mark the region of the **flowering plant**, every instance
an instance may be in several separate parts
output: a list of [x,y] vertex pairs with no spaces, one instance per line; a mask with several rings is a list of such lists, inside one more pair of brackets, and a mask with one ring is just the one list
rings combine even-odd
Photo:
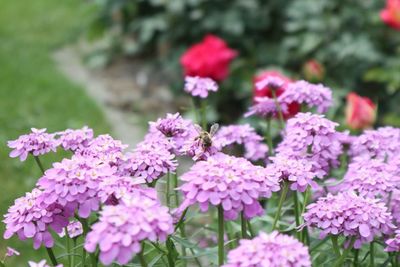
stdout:
[[[329,266],[363,265],[367,258],[372,266],[379,264],[398,266],[400,247],[399,235],[400,207],[400,129],[391,127],[366,130],[358,136],[340,131],[340,124],[329,119],[329,109],[334,105],[332,92],[329,87],[304,81],[290,81],[279,75],[266,75],[255,84],[262,99],[256,98],[247,115],[266,122],[268,126],[262,134],[249,124],[237,124],[218,126],[207,121],[207,103],[209,92],[219,93],[217,83],[207,77],[186,77],[185,90],[202,105],[193,107],[198,121],[187,119],[178,113],[170,114],[149,123],[149,129],[143,140],[132,149],[109,135],[95,135],[91,128],[71,129],[49,134],[46,129],[36,129],[8,143],[11,157],[19,157],[20,161],[35,160],[42,173],[32,190],[16,200],[4,216],[5,230],[2,237],[8,239],[14,236],[24,242],[33,242],[33,249],[45,249],[48,255],[47,261],[40,258],[27,262],[31,266],[63,266],[67,267],[88,266],[194,266],[220,266],[231,267],[254,266],[323,266],[329,262]],[[69,156],[45,168],[41,160],[42,155],[58,150],[68,151]],[[7,259],[23,253],[9,247],[0,263],[2,267],[8,265]],[[299,109],[294,113],[287,112],[294,103]],[[272,127],[277,127],[277,136],[272,134]]]

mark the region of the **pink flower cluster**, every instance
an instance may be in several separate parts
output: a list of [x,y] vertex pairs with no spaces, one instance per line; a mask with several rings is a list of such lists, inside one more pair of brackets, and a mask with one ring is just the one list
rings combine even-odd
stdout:
[[115,261],[121,265],[125,265],[131,260],[133,256],[141,251],[141,243],[143,240],[158,241],[165,241],[168,235],[173,232],[172,218],[168,212],[168,208],[162,206],[156,201],[147,198],[127,197],[121,204],[114,206],[105,206],[100,213],[99,221],[92,226],[92,230],[88,234],[85,241],[85,248],[89,253],[94,253],[98,244],[100,252],[99,256],[101,261],[104,265],[108,265]]
[[222,266],[225,267],[279,267],[283,266],[294,267],[311,267],[311,261],[308,248],[296,239],[290,236],[275,231],[269,234],[261,232],[258,236],[251,240],[241,239],[239,247],[230,251],[228,255],[228,263]]
[[218,90],[218,86],[216,82],[213,80],[209,78],[204,78],[196,76],[195,77],[187,76],[185,78],[185,84],[184,88],[185,92],[189,93],[193,96],[195,97],[206,98],[208,97],[209,92],[215,92]]
[[385,197],[388,193],[393,191],[396,188],[400,178],[395,176],[392,166],[378,159],[371,159],[366,161],[358,159],[349,165],[348,169],[340,186],[340,190],[345,191],[355,191],[363,196],[372,197]]
[[343,135],[335,130],[335,128],[338,124],[327,119],[323,115],[319,115],[310,113],[298,113],[296,116],[288,120],[282,142],[278,146],[276,150],[279,154],[283,154],[290,157],[301,158],[301,157],[310,159],[316,162],[320,167],[319,171],[323,171],[327,172],[331,166],[336,167],[339,163],[338,158],[343,152]]
[[68,218],[70,215],[58,204],[48,204],[44,202],[43,193],[41,190],[35,189],[32,192],[26,193],[26,195],[15,200],[14,205],[9,208],[4,220],[3,221],[6,225],[6,229],[4,233],[4,238],[8,239],[15,234],[17,234],[20,240],[25,240],[32,237],[34,248],[37,249],[43,244],[47,247],[52,247],[54,244],[54,240],[50,232],[51,227],[56,233],[61,233],[64,227],[68,226]]
[[284,104],[288,105],[292,103],[297,103],[306,105],[310,108],[314,108],[320,113],[326,113],[333,104],[332,93],[331,89],[326,87],[321,84],[313,84],[303,80],[301,80],[289,84],[286,90],[279,97],[279,101]]
[[316,183],[313,179],[318,178],[322,178],[324,174],[323,172],[319,172],[313,171],[319,168],[315,168],[316,163],[315,163],[310,160],[302,158],[291,158],[284,155],[278,155],[275,157],[270,157],[271,163],[266,167],[267,171],[267,176],[271,179],[276,179],[279,181],[288,181],[290,184],[290,189],[294,191],[304,192],[308,188],[306,187],[310,186],[315,189],[319,186]]
[[115,174],[116,169],[101,161],[94,158],[81,156],[77,155],[70,159],[63,159],[61,162],[53,164],[53,168],[49,169],[45,172],[44,176],[40,178],[37,184],[39,188],[43,190],[44,202],[49,205],[54,203],[58,203],[64,207],[68,207],[73,210],[77,209],[80,217],[85,218],[89,217],[91,211],[97,211],[99,207],[99,199],[97,195],[98,191],[99,183],[104,180]]
[[399,229],[395,231],[395,235],[394,237],[389,239],[385,242],[387,246],[386,245],[385,251],[390,252],[399,252],[400,250],[400,229]]
[[251,163],[243,158],[238,158],[220,153],[210,157],[205,161],[200,161],[194,164],[189,171],[182,175],[181,179],[184,183],[179,189],[183,194],[185,199],[180,208],[182,210],[190,205],[198,203],[202,212],[207,211],[210,204],[214,206],[222,205],[224,212],[224,217],[229,220],[233,220],[237,218],[238,214],[243,211],[246,218],[251,218],[262,214],[263,210],[258,201],[259,197],[264,197],[269,198],[273,192],[279,191],[280,187],[277,179],[268,176],[265,168],[251,164]]
[[247,124],[241,125],[232,125],[221,127],[216,134],[213,141],[218,150],[220,150],[225,147],[230,146],[234,144],[243,145],[245,152],[244,157],[250,160],[255,161],[266,158],[268,150],[268,146],[263,143],[263,137],[257,134],[254,128]]
[[55,134],[50,134],[46,132],[46,129],[38,129],[32,128],[30,134],[22,135],[17,139],[12,141],[8,141],[8,146],[13,149],[10,153],[10,157],[14,158],[15,157],[19,157],[21,161],[25,161],[30,152],[35,156],[43,155],[51,151],[55,152],[57,148],[58,144],[55,138]]
[[64,150],[68,150],[75,151],[79,149],[83,149],[83,148],[88,146],[89,142],[93,139],[93,130],[89,128],[86,126],[82,127],[84,128],[74,130],[72,129],[66,129],[65,131],[59,132],[56,134],[60,136],[58,140],[60,144],[63,148]]
[[362,244],[372,242],[375,237],[384,234],[388,234],[392,233],[395,227],[392,223],[392,216],[383,202],[377,199],[359,196],[352,192],[347,192],[334,195],[329,194],[325,197],[319,198],[316,203],[313,203],[307,206],[307,212],[303,215],[305,221],[304,226],[310,226],[320,228],[320,238],[322,239],[329,235],[337,235],[342,234],[347,237],[356,237],[354,248],[360,248]]
[[165,147],[161,146],[157,143],[145,141],[137,145],[136,149],[131,153],[127,153],[123,161],[120,165],[121,170],[122,174],[134,177],[142,178],[149,183],[163,176],[169,172],[172,173],[176,170],[177,165],[178,165],[174,154],[170,153]]

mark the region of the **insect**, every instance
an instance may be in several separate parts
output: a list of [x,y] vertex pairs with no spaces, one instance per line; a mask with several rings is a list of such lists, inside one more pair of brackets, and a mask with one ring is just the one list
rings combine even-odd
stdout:
[[208,131],[198,129],[199,135],[195,140],[197,141],[198,139],[201,143],[203,148],[208,148],[212,146],[212,138],[215,134],[217,131],[219,127],[219,124],[215,123],[211,126],[210,131],[211,132],[206,132]]

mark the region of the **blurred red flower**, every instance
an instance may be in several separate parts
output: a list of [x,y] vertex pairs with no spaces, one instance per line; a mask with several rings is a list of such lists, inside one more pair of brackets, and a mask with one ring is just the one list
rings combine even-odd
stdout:
[[349,127],[353,129],[363,129],[371,127],[374,123],[376,119],[376,114],[377,108],[370,98],[360,96],[353,92],[352,92],[347,95],[346,116],[346,122]]
[[400,30],[400,0],[387,0],[385,9],[382,10],[380,14],[382,21],[384,22],[390,26],[398,30]]
[[303,65],[303,72],[305,79],[311,82],[318,82],[322,81],[325,75],[325,70],[323,65],[319,62],[316,60],[312,59],[308,61]]
[[237,55],[236,51],[228,47],[224,40],[216,36],[209,34],[201,42],[196,44],[191,47],[181,56],[180,61],[184,69],[185,76],[197,76],[210,78],[217,81],[222,81],[228,76],[230,63]]
[[[256,102],[255,98],[260,97],[267,97],[271,98],[273,97],[272,93],[271,88],[267,87],[267,86],[259,90],[256,88],[256,84],[261,81],[268,77],[275,77],[279,78],[285,82],[283,86],[276,90],[276,95],[279,96],[284,92],[287,87],[292,81],[290,78],[284,75],[280,72],[275,70],[267,70],[269,71],[264,71],[258,75],[256,75],[253,79],[253,101]],[[283,114],[285,119],[292,117],[300,111],[300,105],[297,103],[293,103],[288,106],[288,108],[287,112]]]

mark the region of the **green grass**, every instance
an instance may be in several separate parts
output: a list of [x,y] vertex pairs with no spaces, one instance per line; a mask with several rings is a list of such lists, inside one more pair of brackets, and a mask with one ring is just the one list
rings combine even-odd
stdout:
[[[86,125],[94,128],[96,134],[108,132],[109,129],[100,110],[95,104],[85,93],[83,89],[67,80],[57,69],[51,57],[51,53],[58,47],[73,40],[87,24],[93,11],[93,7],[89,6],[86,1],[78,0],[65,0],[61,1],[47,0],[0,0],[0,130],[0,180],[1,184],[0,203],[0,214],[4,214],[15,198],[21,196],[27,191],[31,191],[40,173],[32,158],[22,163],[17,159],[11,159],[7,156],[10,151],[6,146],[6,141],[17,138],[21,134],[28,132],[31,127],[46,128],[50,131],[58,131],[69,127],[74,128]],[[45,256],[42,250],[34,253],[30,241],[23,243],[14,238],[6,241],[0,238],[0,260],[7,245],[15,247],[21,251],[21,256],[10,261],[7,266],[27,266],[27,259],[38,260]],[[50,167],[51,161],[60,159],[61,155],[49,155],[44,158],[44,164]],[[1,222],[0,230],[3,235],[4,227]]]

